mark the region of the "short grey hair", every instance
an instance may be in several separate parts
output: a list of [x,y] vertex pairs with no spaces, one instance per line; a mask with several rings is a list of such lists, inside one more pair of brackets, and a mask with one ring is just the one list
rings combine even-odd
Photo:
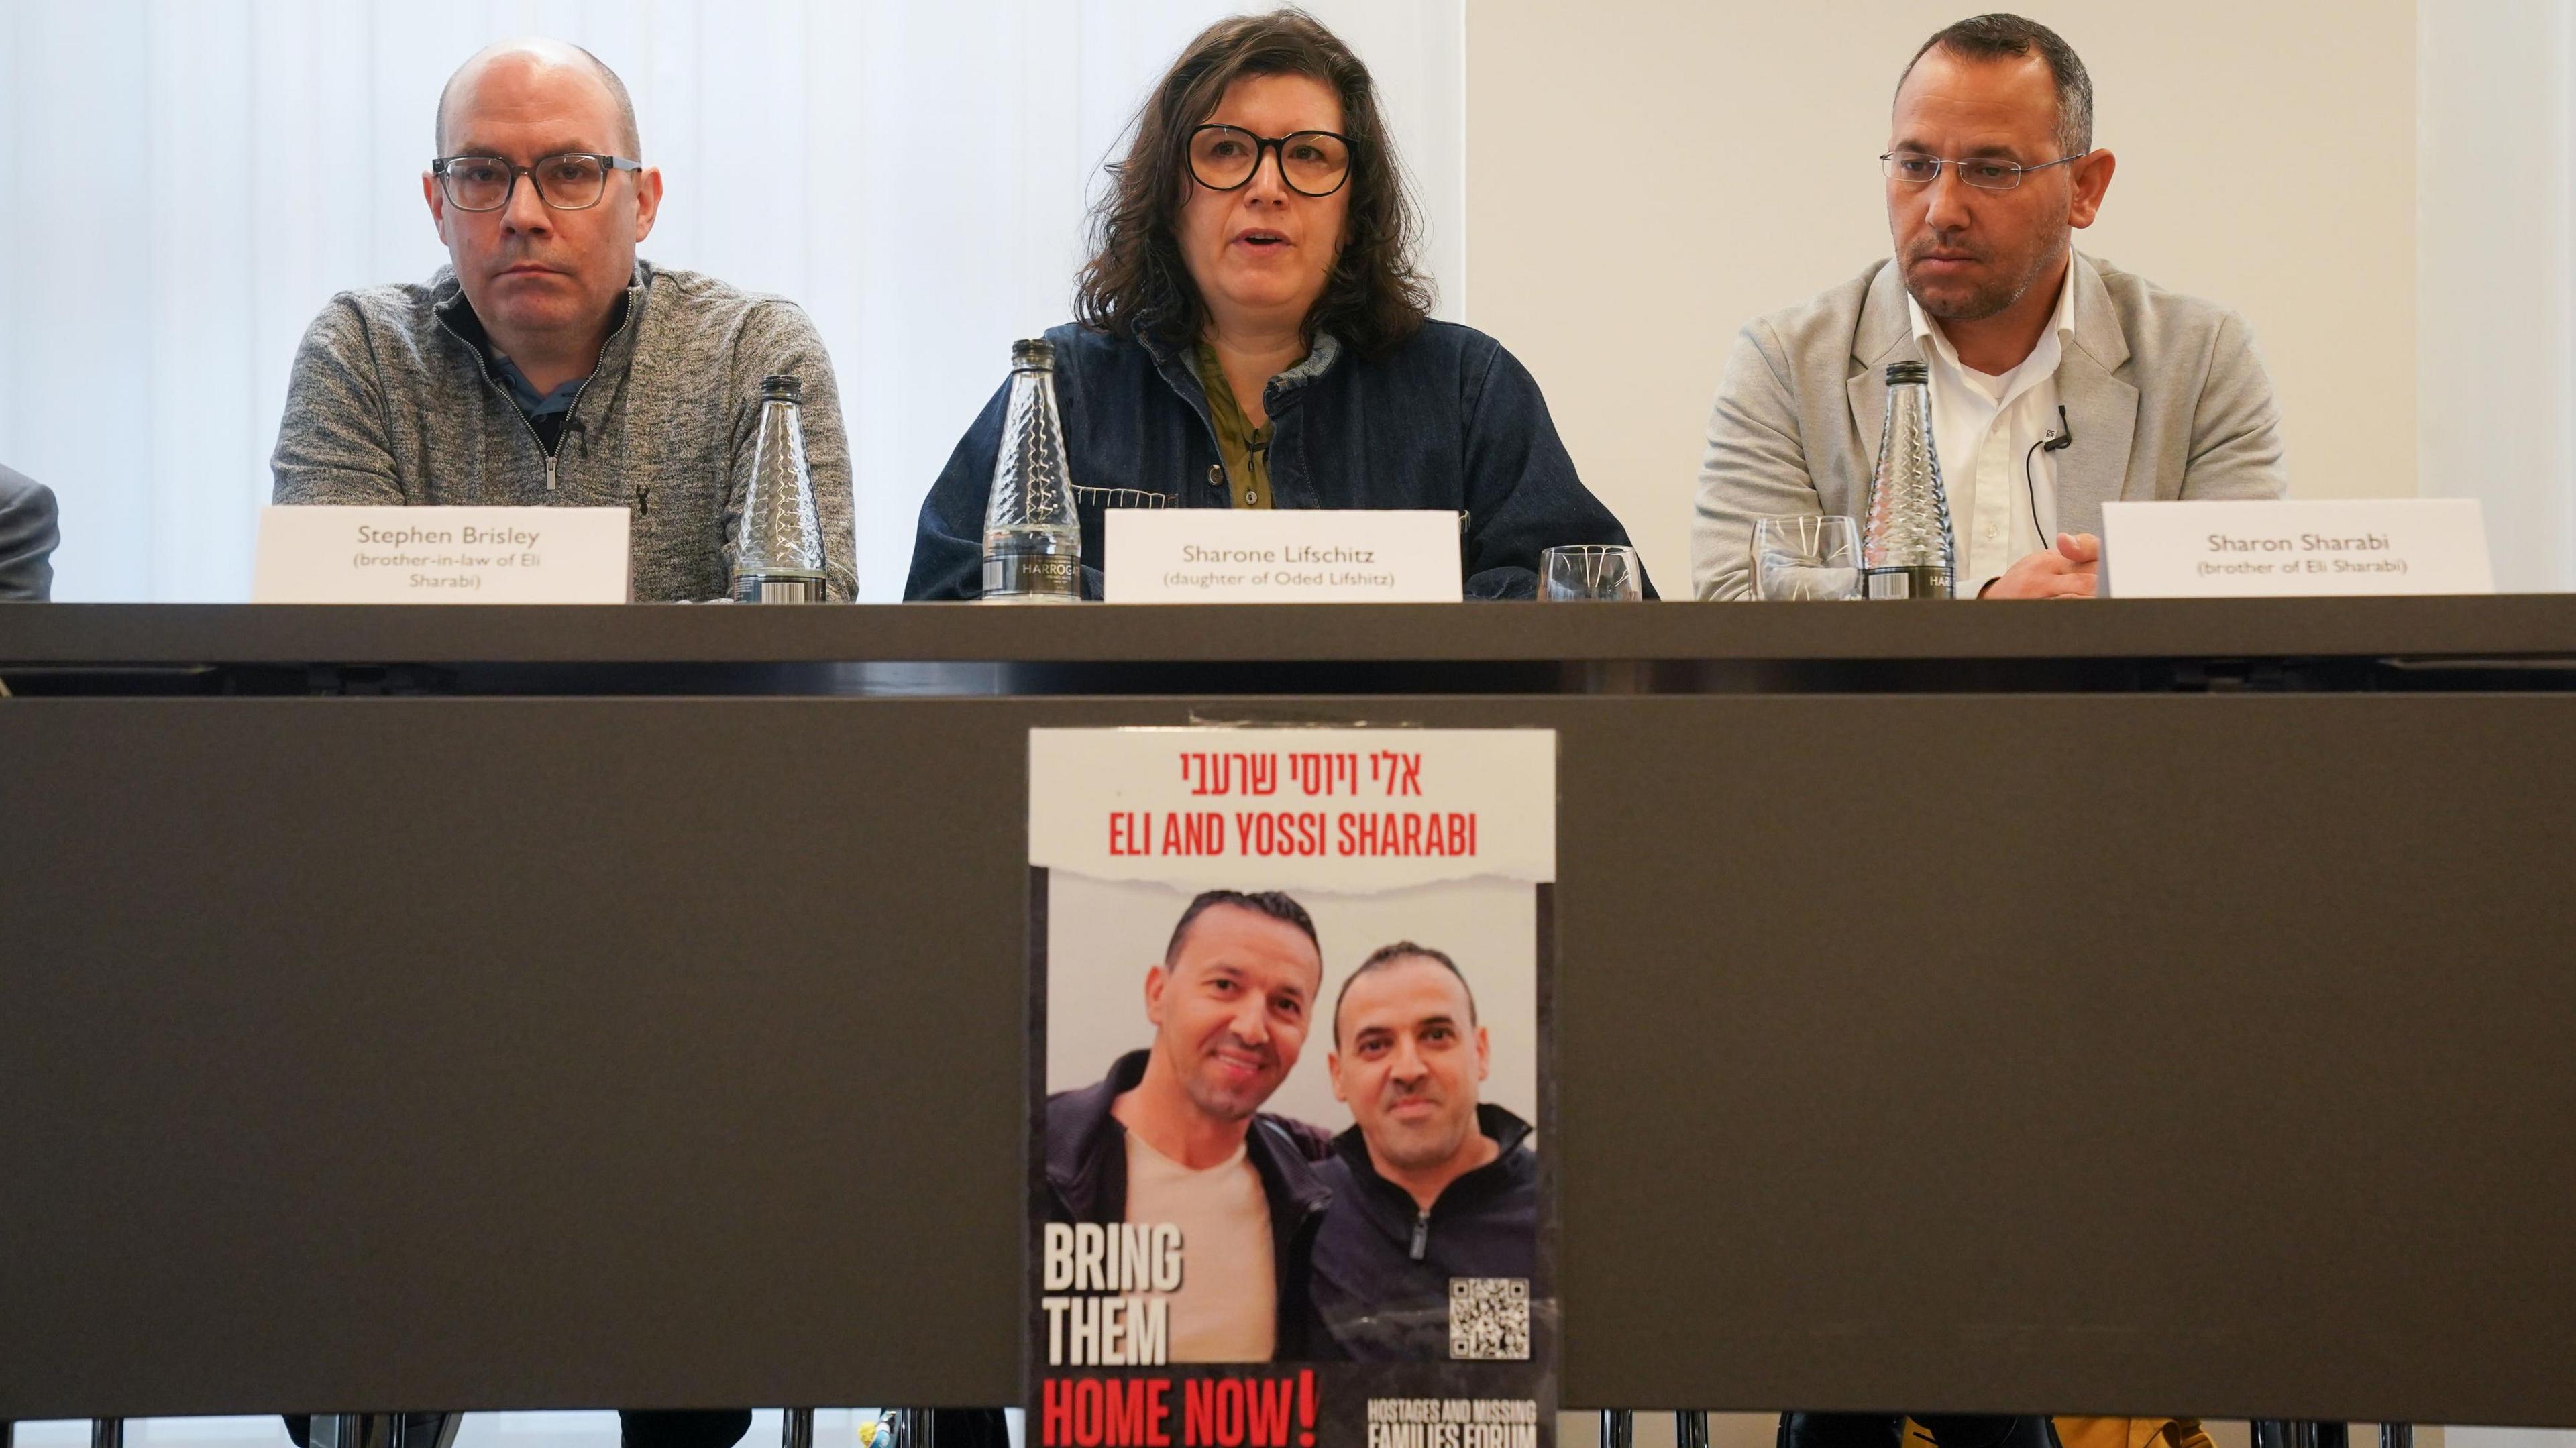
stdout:
[[2007,13],[1990,13],[1959,21],[1935,33],[1917,51],[1899,80],[1899,90],[1921,58],[1936,47],[1967,60],[2004,60],[2039,55],[2050,70],[2055,85],[2058,107],[2057,138],[2064,156],[2078,155],[2093,149],[2094,96],[2089,74],[2072,47],[2053,30],[2033,20]]
[[[622,154],[631,159],[641,159],[640,133],[636,111],[629,92],[619,76],[594,54],[583,47],[565,42],[533,42],[530,46],[549,44],[560,45],[585,61],[610,93],[618,109],[621,134],[614,143]],[[500,45],[478,52],[452,74],[441,90],[434,119],[433,155],[444,154],[446,144],[444,127],[446,113],[456,81],[482,57]]]
[[1333,1036],[1337,1049],[1339,1044],[1339,1022],[1343,1003],[1353,983],[1364,976],[1381,971],[1408,960],[1422,960],[1439,966],[1456,978],[1468,998],[1470,1026],[1477,1023],[1477,1007],[1472,987],[1452,957],[1442,951],[1406,939],[1377,948],[1343,981],[1336,995],[1333,1020]]

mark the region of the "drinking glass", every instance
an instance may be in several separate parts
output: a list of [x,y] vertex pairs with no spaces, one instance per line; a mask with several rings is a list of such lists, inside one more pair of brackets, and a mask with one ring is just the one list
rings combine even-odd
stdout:
[[1642,571],[1634,548],[1616,545],[1571,545],[1546,548],[1541,555],[1539,598],[1549,601],[1642,601],[1641,583]]
[[1757,519],[1752,540],[1753,597],[1764,601],[1851,600],[1862,596],[1862,574],[1858,524],[1848,516],[1791,515]]

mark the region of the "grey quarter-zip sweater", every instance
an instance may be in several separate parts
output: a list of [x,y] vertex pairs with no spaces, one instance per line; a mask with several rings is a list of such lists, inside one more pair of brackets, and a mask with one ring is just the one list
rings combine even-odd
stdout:
[[612,506],[629,508],[633,597],[638,601],[704,600],[725,596],[757,435],[763,376],[790,373],[801,380],[804,447],[825,539],[830,597],[844,601],[855,593],[852,480],[836,385],[823,343],[803,310],[785,299],[739,290],[710,277],[638,262],[619,323],[550,450],[514,402],[491,361],[486,337],[450,267],[427,281],[341,292],[314,319],[298,348],[272,463],[274,502],[284,505],[517,505]]

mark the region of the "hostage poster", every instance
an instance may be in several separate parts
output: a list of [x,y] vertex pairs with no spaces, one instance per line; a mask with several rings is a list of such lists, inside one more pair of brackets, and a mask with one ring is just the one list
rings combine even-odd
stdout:
[[1032,1448],[1552,1448],[1556,1428],[1555,1171],[1550,1154],[1556,735],[1548,730],[1250,727],[1031,731],[1030,754],[1031,1114],[1027,1436]]

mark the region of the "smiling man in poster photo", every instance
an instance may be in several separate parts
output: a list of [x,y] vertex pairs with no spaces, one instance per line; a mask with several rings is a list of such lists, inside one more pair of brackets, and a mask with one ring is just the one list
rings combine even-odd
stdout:
[[1490,1286],[1518,1281],[1526,1302],[1536,1260],[1538,1167],[1528,1122],[1478,1098],[1490,1066],[1490,1043],[1465,976],[1450,955],[1406,940],[1377,949],[1345,980],[1335,1006],[1330,1067],[1335,1096],[1349,1106],[1356,1124],[1337,1138],[1319,1173],[1333,1197],[1314,1250],[1313,1300],[1327,1349],[1362,1362],[1528,1357],[1525,1336],[1517,1354],[1495,1342],[1453,1343],[1450,1310],[1454,1281]]
[[1147,972],[1143,1000],[1154,1035],[1151,1047],[1121,1055],[1100,1084],[1051,1096],[1046,1103],[1045,1162],[1051,1220],[1065,1223],[1176,1225],[1185,1262],[1180,1289],[1169,1293],[1169,1362],[1254,1362],[1305,1357],[1307,1261],[1327,1196],[1310,1163],[1326,1144],[1319,1130],[1260,1110],[1297,1064],[1322,980],[1322,957],[1311,916],[1285,893],[1218,890],[1198,894],[1179,919],[1160,962]]

